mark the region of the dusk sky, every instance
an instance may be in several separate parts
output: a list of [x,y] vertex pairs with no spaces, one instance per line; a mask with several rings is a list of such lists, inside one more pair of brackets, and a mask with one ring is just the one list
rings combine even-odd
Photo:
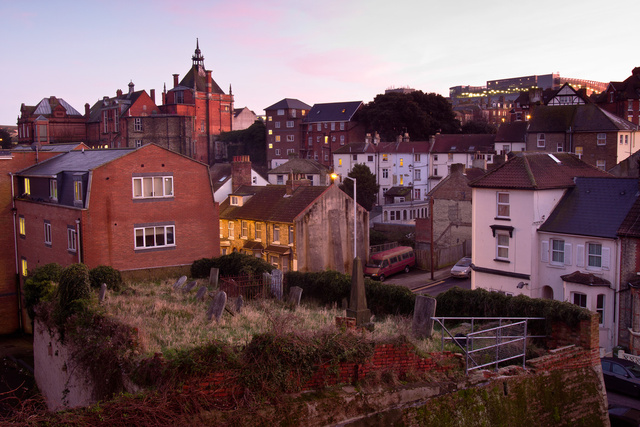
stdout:
[[21,103],[34,106],[43,98],[51,96],[62,98],[83,114],[85,102],[92,105],[104,96],[114,97],[118,88],[126,92],[128,83],[133,80],[136,90],[156,89],[156,101],[159,105],[164,83],[170,90],[174,72],[182,77],[189,71],[197,37],[207,70],[213,70],[213,78],[226,93],[232,85],[236,108],[247,106],[257,114],[264,114],[264,108],[284,98],[296,98],[308,104],[343,101],[369,101],[389,87],[409,87],[446,96],[451,85],[485,85],[487,80],[557,72],[562,76],[607,82],[624,80],[640,62],[640,32],[637,24],[640,8],[638,0],[574,1],[540,0],[533,2],[459,0],[455,1],[412,0],[234,1],[24,1],[0,0],[0,50],[2,54],[0,104],[0,125],[16,125]]

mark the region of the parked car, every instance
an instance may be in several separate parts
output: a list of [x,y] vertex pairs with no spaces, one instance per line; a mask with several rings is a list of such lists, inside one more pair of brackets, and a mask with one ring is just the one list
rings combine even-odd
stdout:
[[614,357],[606,357],[601,359],[602,370],[606,389],[635,396],[640,397],[640,366],[628,360]]
[[382,281],[388,276],[402,271],[409,272],[411,267],[416,264],[413,248],[405,246],[400,246],[395,248],[373,254],[364,269],[364,275]]
[[469,278],[471,271],[471,261],[472,263],[471,257],[463,257],[452,267],[451,272],[451,276],[459,278]]

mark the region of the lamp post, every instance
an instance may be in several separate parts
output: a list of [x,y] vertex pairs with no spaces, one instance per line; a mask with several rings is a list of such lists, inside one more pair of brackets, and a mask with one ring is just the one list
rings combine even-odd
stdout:
[[[353,181],[353,190],[354,212],[354,222],[353,226],[354,230],[354,258],[358,257],[357,256],[357,219],[356,184],[356,179],[348,176],[343,177],[343,179],[349,179]],[[335,180],[339,175],[335,173],[331,173],[331,178]]]

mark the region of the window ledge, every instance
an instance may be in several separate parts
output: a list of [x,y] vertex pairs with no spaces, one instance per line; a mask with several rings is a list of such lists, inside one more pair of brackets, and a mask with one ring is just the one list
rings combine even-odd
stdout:
[[512,220],[508,217],[495,217],[494,220],[503,221],[510,221]]
[[565,270],[567,266],[568,265],[562,264],[553,264],[549,263],[548,268],[561,269]]
[[494,261],[497,262],[506,263],[510,263],[510,261],[508,260],[501,259],[495,258]]

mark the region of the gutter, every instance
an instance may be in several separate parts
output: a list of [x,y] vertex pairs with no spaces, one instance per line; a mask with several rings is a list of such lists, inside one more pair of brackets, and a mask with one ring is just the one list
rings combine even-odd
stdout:
[[18,302],[18,315],[19,331],[24,332],[23,324],[22,319],[22,302],[20,280],[19,269],[18,252],[17,243],[16,224],[17,210],[15,205],[14,182],[14,173],[9,173],[11,181],[11,198],[12,202],[13,224],[14,249],[15,261],[15,271],[16,291]]

